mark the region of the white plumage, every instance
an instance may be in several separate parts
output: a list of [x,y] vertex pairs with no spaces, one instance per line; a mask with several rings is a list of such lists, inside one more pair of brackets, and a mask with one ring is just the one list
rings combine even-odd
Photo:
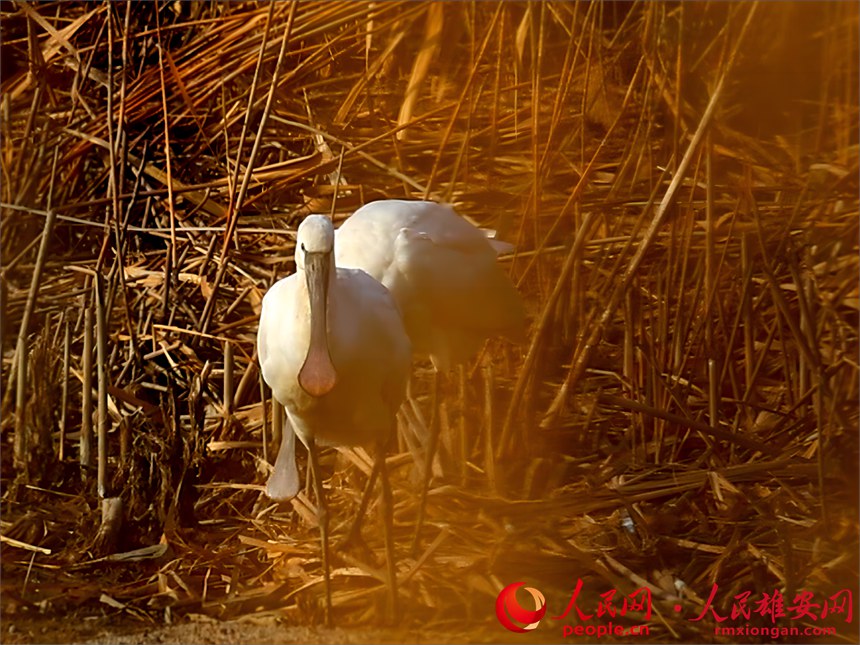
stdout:
[[336,233],[336,262],[338,266],[362,269],[387,287],[399,305],[415,354],[429,356],[438,370],[443,371],[473,355],[488,337],[500,335],[519,342],[524,337],[525,317],[522,302],[515,288],[496,260],[498,253],[512,249],[511,245],[494,240],[462,218],[449,206],[427,201],[381,200],[363,206],[344,222]]
[[[410,344],[397,308],[388,291],[362,270],[335,267],[333,248],[334,236],[330,220],[323,216],[309,216],[299,227],[296,252],[297,273],[277,282],[264,296],[258,332],[258,354],[263,376],[278,401],[285,406],[289,423],[306,445],[312,440],[341,445],[365,445],[387,437],[395,428],[395,416],[404,398],[410,371]],[[299,489],[291,433],[285,431],[276,466],[267,486],[268,496],[280,500],[292,498]]]
[[350,445],[376,443],[376,469],[382,476],[382,485],[390,612],[396,614],[397,597],[392,528],[392,500],[385,467],[384,446],[396,427],[396,414],[404,399],[411,366],[411,347],[398,309],[387,289],[362,270],[335,267],[334,232],[329,218],[311,214],[298,228],[295,274],[277,282],[264,296],[258,333],[258,355],[264,379],[271,388],[275,399],[286,408],[287,417],[275,466],[267,484],[267,495],[277,500],[287,500],[298,494],[299,480],[295,459],[295,434],[308,446],[318,505],[325,587],[325,623],[331,624],[331,594],[328,537],[328,516],[316,442]]
[[[444,371],[474,354],[488,337],[500,335],[519,342],[525,335],[525,316],[522,302],[513,284],[497,263],[497,255],[513,247],[491,239],[448,206],[426,201],[382,200],[362,206],[334,233],[330,219],[311,215],[299,226],[296,254],[297,273],[276,283],[264,297],[258,336],[258,354],[264,378],[287,411],[282,443],[266,492],[275,499],[289,499],[298,492],[299,480],[295,460],[295,433],[308,446],[320,510],[320,520],[326,588],[326,617],[330,620],[331,598],[329,581],[327,516],[316,450],[317,441],[347,445],[377,443],[377,462],[369,484],[378,471],[382,476],[391,613],[396,613],[396,579],[391,532],[391,498],[384,466],[383,442],[391,435],[409,378],[411,353],[429,356],[437,370]],[[425,468],[424,494],[435,442],[435,430]]]

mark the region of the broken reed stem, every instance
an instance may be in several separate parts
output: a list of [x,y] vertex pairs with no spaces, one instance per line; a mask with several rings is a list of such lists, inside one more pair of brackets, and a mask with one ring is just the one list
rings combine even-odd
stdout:
[[[127,159],[123,155],[118,161],[117,154],[120,148],[125,152],[124,105],[128,38],[123,38],[121,76],[121,103],[118,112],[113,107],[113,90],[106,92],[106,124],[108,139],[109,171],[108,194],[110,201],[110,212],[109,216],[112,221],[115,241],[114,278],[118,277],[120,290],[122,294],[124,314],[131,343],[132,352],[135,362],[140,363],[137,351],[138,345],[129,303],[129,293],[126,282],[126,273],[125,252],[127,232],[123,225],[120,201],[123,185],[124,172],[117,172],[119,162],[124,170]],[[113,59],[114,44],[113,35],[112,12],[107,12],[106,16],[107,36],[107,54],[109,60]],[[113,66],[108,66],[108,88],[114,88]],[[127,3],[126,8],[126,34],[130,10]],[[116,128],[114,128],[114,113],[118,114]],[[108,301],[112,309],[114,293]],[[116,289],[116,283],[111,281],[111,290]]]
[[[441,389],[442,375],[438,369],[434,369],[429,400],[431,406],[429,428],[429,436],[426,442],[424,456],[424,462],[422,470],[422,481],[414,533],[409,553],[416,554],[424,522],[426,511],[426,506],[429,487],[433,472],[433,463],[437,451],[440,435],[440,417],[438,413],[438,397]],[[407,387],[411,388],[412,382],[411,378]],[[416,405],[415,411],[419,412]]]
[[68,428],[69,387],[70,381],[69,377],[71,365],[71,327],[68,315],[64,315],[64,324],[62,380],[61,411],[58,456],[60,462],[64,461],[65,455],[65,440]]
[[159,321],[168,322],[168,318],[170,306],[170,289],[173,273],[172,253],[166,253],[163,271],[163,287],[161,297],[161,308],[159,314]]
[[634,290],[627,290],[625,294],[624,319],[625,320],[624,331],[622,374],[624,387],[628,392],[631,397],[636,390],[635,365],[635,355],[636,351],[635,346],[635,304],[636,302]]
[[719,418],[718,414],[720,394],[719,379],[719,371],[717,361],[713,358],[708,358],[709,391],[708,401],[709,407],[709,416],[710,426],[714,428],[719,427]]
[[267,387],[261,371],[258,374],[258,379],[260,396],[261,416],[262,423],[261,426],[261,436],[263,459],[265,462],[269,462],[268,454],[269,426],[267,404]]
[[131,429],[129,419],[128,417],[124,416],[120,419],[119,426],[120,452],[119,457],[120,464],[126,465],[131,452]]
[[0,271],[0,354],[4,351],[5,342],[7,327],[8,288],[5,271]]
[[471,456],[468,449],[466,423],[466,406],[467,402],[465,366],[461,364],[457,367],[458,384],[459,406],[459,417],[457,427],[459,478],[461,486],[465,486],[467,480],[468,470],[468,462]]
[[254,355],[243,373],[238,385],[235,389],[233,396],[233,408],[241,407],[246,396],[252,386],[253,378],[257,374],[256,359],[256,355]]
[[715,238],[714,203],[714,186],[712,162],[713,153],[710,128],[706,135],[704,144],[706,184],[706,217],[705,228],[706,232],[705,249],[705,324],[705,335],[708,358],[707,362],[709,391],[708,397],[709,411],[709,419],[711,427],[719,427],[719,420],[718,416],[720,389],[719,377],[720,373],[715,350],[714,333],[714,300],[717,286],[714,274],[715,262]]
[[[636,393],[641,391],[641,381],[638,377],[638,368],[641,368],[641,363],[636,360],[640,350],[635,346],[637,331],[636,321],[641,319],[641,313],[638,308],[637,289],[628,289],[625,293],[624,320],[624,338],[622,375],[624,388],[627,392],[627,396],[636,397]],[[631,459],[636,462],[640,453],[635,449],[637,437],[644,434],[644,420],[642,415],[631,415],[629,427],[627,433],[631,447]]]
[[232,413],[233,407],[234,375],[233,344],[229,341],[225,341],[223,350],[224,358],[223,381],[223,407],[224,415],[228,416]]
[[97,367],[98,377],[98,435],[97,439],[98,459],[97,489],[100,498],[105,498],[107,494],[108,423],[107,398],[107,367],[106,330],[103,276],[97,272],[93,283],[96,320]]
[[123,517],[123,505],[121,497],[101,498],[101,523],[95,539],[94,551],[102,555],[107,555],[115,552]]
[[821,518],[826,529],[830,526],[825,483],[825,470],[826,424],[824,410],[824,403],[825,393],[828,388],[824,387],[825,371],[824,365],[820,365],[817,369],[817,386],[815,390],[814,399],[818,444],[816,454],[818,477],[818,490],[820,506]]
[[740,305],[743,310],[744,376],[747,395],[746,400],[752,400],[753,386],[753,369],[755,362],[753,313],[752,272],[751,258],[753,238],[753,234],[748,232],[743,234],[741,241],[741,268],[744,281],[744,290],[745,298]]
[[[525,208],[526,212],[530,211],[535,214],[540,213],[541,190],[544,184],[541,180],[542,168],[541,136],[543,132],[541,126],[541,74],[543,65],[546,3],[540,3],[540,14],[538,18],[537,35],[537,41],[533,36],[530,40],[532,51],[531,77],[529,80],[531,87],[532,126],[530,134],[531,144],[531,163],[533,175],[530,190],[531,204]],[[539,217],[532,217],[533,229],[536,240],[539,236]],[[540,283],[544,283],[543,269],[546,267],[541,263],[538,268],[538,279]],[[550,141],[546,140],[546,147],[551,148]],[[586,65],[590,65],[590,56]],[[584,100],[587,92],[583,92]]]
[[167,99],[167,91],[165,77],[164,49],[161,30],[160,10],[157,5],[152,5],[155,7],[157,42],[156,46],[158,54],[159,64],[160,91],[163,125],[163,148],[165,156],[166,186],[168,192],[167,199],[170,227],[170,252],[171,266],[175,268],[177,264],[177,258],[175,197],[173,193],[172,164],[172,156],[170,148],[170,122]]
[[14,463],[17,470],[23,473],[27,473],[27,454],[29,446],[29,432],[26,421],[25,414],[27,371],[27,352],[24,339],[19,338],[16,345],[16,362],[17,366],[15,433],[13,448]]
[[[56,211],[49,209],[41,235],[40,244],[36,259],[33,273],[16,344],[16,360],[12,362],[20,369],[26,369],[27,358],[18,355],[27,351],[27,338],[29,331],[29,322],[34,310],[40,289],[42,272],[46,261],[50,237],[56,218]],[[16,434],[14,454],[15,460],[19,465],[26,462],[26,452],[28,444],[24,420],[24,412],[23,408],[26,390],[26,373],[19,371],[17,377],[16,386]],[[16,436],[20,433],[21,437]]]
[[493,425],[494,418],[493,409],[494,373],[492,364],[490,360],[486,360],[482,370],[484,386],[484,415],[485,437],[484,460],[484,468],[487,480],[488,491],[492,494],[496,493],[497,488],[495,466],[495,454],[493,432],[494,432]]
[[714,301],[717,288],[715,273],[715,237],[714,186],[712,162],[713,152],[711,140],[711,130],[709,129],[705,137],[704,152],[705,156],[706,206],[705,228],[706,232],[705,247],[705,341],[707,349],[709,423],[713,427],[719,427],[719,418],[718,413],[720,406],[720,377],[721,373],[714,335],[715,317],[717,308]]
[[82,420],[80,442],[80,464],[82,468],[82,474],[86,476],[87,470],[94,465],[94,458],[92,446],[93,442],[92,388],[93,358],[93,299],[82,296],[84,303],[84,316],[82,368]]
[[[811,304],[814,300],[813,284],[808,271],[802,271],[793,259],[788,263],[796,286],[800,313],[800,331],[812,347],[818,345],[815,330],[814,316],[810,308]],[[808,390],[811,385],[814,366],[810,365],[803,352],[798,354],[798,392],[797,397],[799,398]],[[800,408],[801,415],[805,415],[807,411],[807,404],[802,404]]]

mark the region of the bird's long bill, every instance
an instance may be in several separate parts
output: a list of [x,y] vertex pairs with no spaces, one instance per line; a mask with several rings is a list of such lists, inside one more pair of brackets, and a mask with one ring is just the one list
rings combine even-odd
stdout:
[[305,267],[310,309],[310,339],[307,355],[298,376],[299,384],[305,392],[315,397],[323,396],[334,388],[337,377],[329,352],[327,326],[328,289],[331,258],[329,253],[307,253],[305,257]]
[[296,463],[295,452],[295,443],[296,435],[287,417],[285,415],[281,444],[272,473],[269,478],[266,485],[266,494],[275,501],[286,501],[295,497],[299,489],[299,475]]

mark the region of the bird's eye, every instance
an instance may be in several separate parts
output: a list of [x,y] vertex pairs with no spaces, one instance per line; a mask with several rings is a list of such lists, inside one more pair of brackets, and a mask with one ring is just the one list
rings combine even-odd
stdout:
[[300,244],[300,248],[302,252],[306,252],[305,246],[303,242],[301,243]]

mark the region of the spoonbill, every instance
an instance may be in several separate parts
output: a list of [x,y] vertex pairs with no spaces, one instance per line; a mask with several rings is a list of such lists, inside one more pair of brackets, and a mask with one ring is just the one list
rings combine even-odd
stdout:
[[502,336],[519,343],[525,337],[525,310],[517,290],[497,262],[497,254],[514,249],[510,244],[493,239],[461,217],[450,206],[430,201],[381,200],[366,204],[353,213],[337,230],[335,255],[338,266],[362,269],[387,287],[399,306],[416,355],[429,356],[436,370],[432,396],[431,432],[426,452],[421,498],[412,547],[415,551],[423,522],[432,461],[438,440],[438,424],[435,399],[441,373],[465,361],[478,351],[488,337]]
[[376,460],[373,472],[379,472],[382,480],[382,510],[384,518],[389,600],[389,611],[396,615],[397,593],[394,560],[391,493],[385,463],[385,447],[396,426],[396,414],[405,397],[411,366],[411,347],[396,303],[386,288],[362,270],[335,267],[335,233],[330,219],[321,215],[310,215],[299,225],[295,253],[296,273],[275,283],[264,296],[257,339],[259,359],[264,380],[271,387],[274,398],[286,408],[286,419],[274,470],[267,484],[267,494],[275,500],[288,500],[298,493],[299,481],[295,457],[295,435],[307,446],[317,499],[325,586],[325,623],[331,624],[331,600],[328,513],[318,455],[318,443],[354,446],[376,443]]
[[415,354],[429,357],[437,371],[445,371],[476,353],[488,337],[502,336],[516,342],[523,340],[525,329],[525,312],[519,293],[496,261],[498,253],[512,250],[512,245],[493,239],[458,215],[450,206],[430,201],[382,200],[369,203],[355,211],[337,230],[336,266],[362,269],[387,287],[399,305]]

